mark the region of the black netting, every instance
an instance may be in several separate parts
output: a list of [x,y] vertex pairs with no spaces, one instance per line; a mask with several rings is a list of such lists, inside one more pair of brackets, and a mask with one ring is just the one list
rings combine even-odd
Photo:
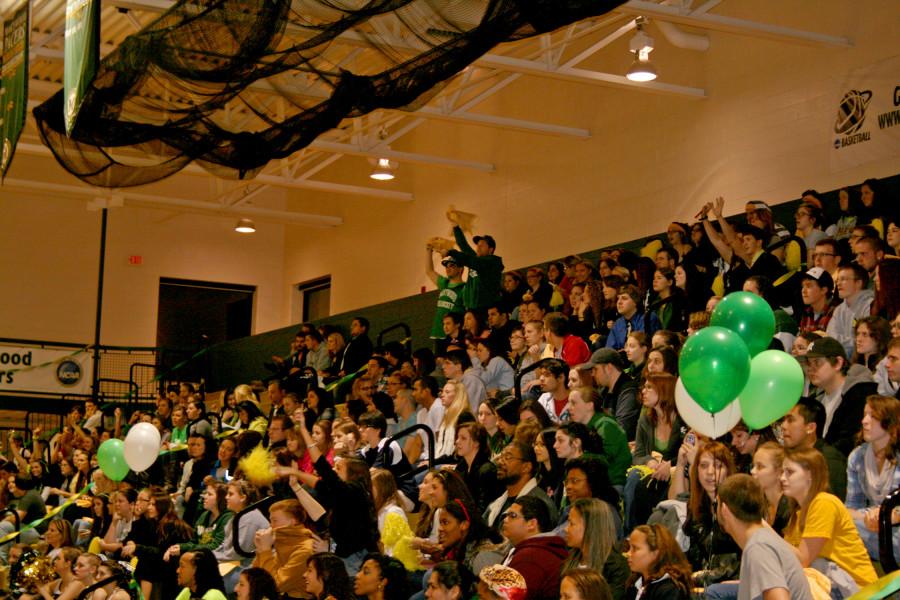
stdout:
[[130,36],[101,63],[97,77],[86,94],[72,139],[65,136],[62,90],[33,111],[43,140],[66,169],[86,182],[103,187],[124,187],[145,184],[169,177],[194,160],[220,177],[247,178],[254,176],[268,161],[289,156],[341,122],[381,108],[416,108],[435,88],[500,43],[548,32],[570,23],[605,13],[624,0],[210,0],[182,0],[141,32]]

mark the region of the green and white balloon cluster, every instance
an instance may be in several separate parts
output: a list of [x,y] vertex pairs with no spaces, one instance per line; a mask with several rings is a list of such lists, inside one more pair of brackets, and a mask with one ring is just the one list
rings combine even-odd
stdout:
[[108,478],[113,481],[120,481],[126,477],[130,470],[141,472],[149,468],[157,459],[161,444],[161,436],[156,427],[149,423],[139,423],[129,429],[124,441],[117,439],[108,439],[99,446],[97,455],[99,467]]
[[781,418],[795,405],[802,393],[804,378],[803,370],[794,357],[780,350],[766,350],[775,332],[775,318],[772,309],[763,298],[748,292],[735,292],[725,297],[716,307],[711,315],[710,326],[702,329],[687,339],[679,358],[680,377],[676,389],[676,404],[682,419],[691,427],[702,434],[715,438],[725,434],[742,419],[752,429],[762,428]]

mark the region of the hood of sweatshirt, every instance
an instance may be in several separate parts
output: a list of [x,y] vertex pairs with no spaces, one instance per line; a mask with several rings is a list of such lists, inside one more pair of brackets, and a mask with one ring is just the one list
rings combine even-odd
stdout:
[[872,374],[864,365],[854,364],[849,367],[841,392],[845,394],[854,386],[860,383],[873,383],[874,379]]
[[535,554],[542,553],[546,555],[548,559],[553,558],[557,560],[562,560],[568,557],[569,551],[563,538],[557,535],[549,534],[540,534],[527,539],[519,543],[514,549],[517,554],[527,549]]

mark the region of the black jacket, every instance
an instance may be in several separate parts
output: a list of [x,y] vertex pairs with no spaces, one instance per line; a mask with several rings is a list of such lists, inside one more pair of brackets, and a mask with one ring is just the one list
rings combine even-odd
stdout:
[[345,482],[339,478],[324,456],[320,456],[314,465],[321,478],[314,488],[323,505],[331,510],[329,530],[336,545],[335,554],[343,558],[362,550],[377,552],[377,544],[379,537],[377,529],[377,519],[372,501],[368,493],[358,484]]
[[833,416],[827,432],[824,438],[825,442],[835,447],[846,457],[854,449],[856,436],[861,429],[861,424],[867,397],[873,394],[877,394],[877,385],[873,380],[870,372],[862,365],[850,365],[842,390],[842,398]]

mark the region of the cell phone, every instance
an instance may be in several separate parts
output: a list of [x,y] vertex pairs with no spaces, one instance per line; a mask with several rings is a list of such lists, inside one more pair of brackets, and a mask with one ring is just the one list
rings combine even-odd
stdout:
[[696,437],[695,433],[691,432],[689,432],[685,437],[685,442],[688,444],[692,445],[696,445]]

